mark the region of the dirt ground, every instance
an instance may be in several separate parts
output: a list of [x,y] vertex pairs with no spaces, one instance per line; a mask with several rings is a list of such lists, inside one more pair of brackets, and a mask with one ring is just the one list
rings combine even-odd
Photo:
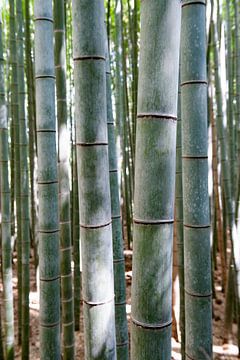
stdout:
[[[223,334],[224,306],[224,297],[221,291],[220,272],[218,269],[215,273],[215,281],[216,297],[213,301],[213,311],[214,315],[213,324],[213,342],[214,360],[223,360],[238,359],[237,353],[238,353],[236,334],[237,328],[236,324],[233,324],[233,333],[228,345],[223,343]],[[39,335],[38,322],[39,308],[38,295],[36,289],[35,271],[34,270],[33,261],[31,261],[31,282],[30,305],[30,317],[31,321],[30,336],[30,359],[35,360],[39,359]],[[131,305],[131,290],[132,270],[131,272],[132,264],[132,251],[125,251],[126,268],[125,277],[126,275],[127,293],[127,314],[129,327],[130,327]],[[81,320],[81,332],[75,332],[76,348],[76,359],[84,359],[82,317]],[[15,312],[15,329],[17,329],[17,289],[16,266],[16,261],[14,258],[14,266],[13,264],[14,276],[13,282],[14,290]],[[172,360],[181,360],[180,351],[180,344],[173,339],[172,340]],[[16,345],[15,355],[16,353],[15,359],[21,359],[21,349]],[[17,330],[16,333],[16,339],[15,343],[17,344]],[[2,302],[2,295],[1,297],[0,296]]]

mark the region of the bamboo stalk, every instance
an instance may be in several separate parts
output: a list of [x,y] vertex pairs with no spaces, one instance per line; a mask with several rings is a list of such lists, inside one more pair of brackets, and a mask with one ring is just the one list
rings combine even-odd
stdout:
[[9,4],[10,8],[10,58],[12,75],[11,82],[11,108],[13,128],[14,158],[14,179],[15,195],[16,207],[17,229],[17,262],[18,284],[18,343],[21,344],[22,301],[22,265],[21,263],[22,259],[21,236],[21,203],[20,194],[21,190],[20,175],[20,156],[19,141],[20,143],[19,134],[19,111],[18,88],[18,79],[17,56],[16,31],[15,16],[15,0],[10,0]]
[[71,264],[72,252],[71,229],[70,206],[70,188],[69,171],[70,145],[70,139],[67,122],[66,81],[66,57],[65,28],[65,13],[63,0],[55,0],[54,5],[55,46],[55,63],[56,83],[57,105],[58,135],[58,159],[59,181],[59,201],[60,223],[61,268],[61,299],[62,321],[63,351],[63,359],[74,359],[75,353],[74,328],[74,303],[72,285],[72,277]]
[[30,253],[30,230],[29,207],[29,187],[28,164],[28,154],[27,127],[25,113],[25,88],[24,77],[23,32],[23,25],[22,2],[21,0],[17,0],[16,6],[17,14],[17,38],[18,60],[18,78],[19,120],[19,140],[20,162],[20,185],[21,183],[20,192],[21,214],[21,264],[22,268],[21,272],[22,276],[22,314],[21,325],[22,347],[22,357],[27,360],[29,357],[29,303],[30,281],[29,261]]
[[172,250],[174,211],[175,174],[177,102],[179,58],[180,28],[180,20],[181,10],[179,1],[156,0],[152,1],[143,1],[141,9],[140,56],[138,91],[138,111],[136,141],[135,180],[135,205],[133,247],[132,318],[131,351],[132,359],[144,360],[149,359],[171,359],[172,291]]
[[181,78],[182,134],[183,148],[182,152],[183,178],[183,209],[184,231],[184,265],[186,340],[185,350],[187,359],[203,359],[212,358],[212,305],[211,262],[210,235],[210,225],[208,187],[208,153],[207,130],[207,100],[206,57],[205,0],[193,1],[183,0],[182,5],[182,26],[181,49]]
[[185,359],[185,304],[184,281],[184,249],[183,226],[183,205],[182,182],[182,136],[181,131],[182,131],[181,108],[181,89],[179,83],[178,98],[178,108],[177,131],[176,156],[176,170],[175,207],[176,211],[175,215],[176,229],[176,237],[178,257],[179,284],[180,286],[180,321],[181,343],[181,355],[183,360]]
[[126,312],[126,296],[125,273],[125,263],[123,249],[123,240],[122,233],[121,214],[118,188],[118,177],[117,160],[115,138],[115,129],[112,109],[111,88],[111,76],[108,52],[107,50],[106,56],[107,60],[106,71],[107,104],[107,124],[109,148],[109,173],[110,181],[112,224],[113,250],[114,285],[115,295],[115,312],[116,334],[117,358],[123,360],[128,360],[128,330]]
[[82,282],[85,346],[85,359],[116,359],[116,348],[114,310],[114,295],[111,218],[111,205],[109,179],[108,152],[106,100],[106,82],[104,4],[103,0],[99,1],[73,0],[73,28],[74,60],[76,135],[79,195],[80,229],[82,260]]
[[212,130],[212,151],[213,157],[212,161],[213,173],[214,198],[215,205],[216,219],[216,224],[217,240],[220,256],[221,262],[222,284],[222,291],[225,292],[227,281],[227,272],[226,259],[223,238],[223,228],[222,213],[220,205],[219,185],[218,180],[218,159],[217,152],[218,148],[217,143],[217,134],[215,121],[213,111],[212,96],[209,100],[210,112],[210,118]]
[[[9,181],[8,165],[9,165],[8,136],[7,109],[5,99],[4,76],[4,62],[3,55],[2,32],[2,8],[0,5],[0,189],[1,211],[1,264],[1,271],[3,282],[3,287],[4,313],[3,320],[5,337],[4,349],[5,347],[5,358],[8,360],[14,360],[14,324],[13,301],[12,276],[12,265],[11,242],[11,207]],[[2,330],[0,334],[1,338],[0,340],[2,345]]]
[[39,263],[40,285],[40,360],[60,359],[60,300],[59,259],[59,226],[58,203],[58,179],[57,166],[55,116],[55,91],[54,60],[53,37],[53,23],[52,0],[45,0],[44,3],[40,0],[35,0],[35,57],[36,101],[38,156],[38,181],[39,203]]

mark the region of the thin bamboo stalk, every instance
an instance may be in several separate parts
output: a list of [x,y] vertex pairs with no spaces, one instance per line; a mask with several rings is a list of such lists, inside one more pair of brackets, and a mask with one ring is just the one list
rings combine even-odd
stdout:
[[37,225],[36,200],[35,191],[36,193],[35,184],[35,176],[36,168],[35,164],[36,150],[36,143],[35,139],[36,135],[36,122],[35,99],[35,90],[33,76],[32,49],[31,40],[30,15],[30,5],[29,0],[25,0],[25,52],[26,70],[27,76],[26,76],[28,104],[27,108],[28,114],[29,140],[28,138],[29,146],[29,166],[30,188],[30,200],[31,212],[30,210],[31,218],[31,234],[34,251],[34,260],[36,270],[38,265],[38,254],[37,233],[36,229]]
[[107,50],[106,56],[107,60],[106,71],[107,104],[107,124],[109,148],[109,173],[110,181],[112,224],[113,250],[114,283],[115,297],[115,312],[116,334],[117,359],[128,360],[128,330],[126,312],[126,296],[125,273],[125,263],[123,249],[123,241],[122,232],[121,213],[119,196],[118,177],[117,160],[115,138],[115,129],[112,109],[111,88],[111,76],[108,52]]
[[182,132],[181,109],[181,89],[179,83],[178,98],[178,108],[177,131],[176,158],[176,175],[175,204],[176,214],[175,212],[176,230],[176,236],[178,256],[179,286],[180,284],[180,321],[181,343],[181,355],[183,360],[185,359],[185,304],[184,281],[184,249],[183,226],[183,205],[182,182],[182,137],[181,130]]
[[222,213],[220,205],[219,185],[218,176],[218,153],[217,136],[216,125],[213,112],[213,103],[212,96],[209,100],[210,112],[210,118],[212,130],[212,151],[213,157],[212,161],[213,173],[214,198],[215,205],[216,219],[216,224],[217,240],[220,256],[221,262],[222,284],[222,291],[225,292],[227,281],[227,270],[225,252],[223,238],[223,228]]
[[[14,360],[14,325],[13,302],[12,275],[12,265],[11,242],[11,207],[9,181],[8,165],[9,165],[8,134],[7,111],[5,100],[4,75],[4,62],[3,55],[2,32],[2,9],[0,5],[0,190],[1,212],[1,264],[2,262],[1,270],[3,282],[4,315],[3,319],[5,338],[5,358],[8,360]],[[2,337],[0,341],[2,342]]]
[[20,170],[19,129],[19,112],[18,89],[18,79],[17,56],[16,36],[15,11],[15,0],[10,0],[9,4],[10,8],[10,58],[12,75],[11,80],[11,108],[13,128],[14,164],[14,186],[11,182],[11,187],[15,187],[16,214],[17,222],[17,262],[18,284],[18,341],[20,345],[21,343],[22,301],[22,265],[21,230],[21,203],[20,194],[21,190],[20,175]]
[[66,82],[66,53],[65,30],[65,13],[63,0],[55,0],[54,5],[55,46],[55,62],[56,84],[57,106],[58,134],[58,159],[59,181],[59,201],[60,223],[61,268],[61,299],[62,321],[63,351],[63,359],[74,359],[75,353],[74,328],[74,303],[72,285],[72,277],[71,264],[72,252],[71,229],[70,206],[70,186],[69,171],[70,145],[70,139],[67,122]]
[[30,332],[29,329],[30,324],[29,321],[29,303],[30,281],[29,261],[30,253],[30,230],[29,207],[29,186],[28,163],[28,154],[27,127],[25,113],[25,90],[23,45],[23,25],[22,2],[21,0],[17,0],[16,6],[17,14],[17,40],[18,62],[18,79],[19,119],[19,140],[20,162],[20,185],[21,183],[20,192],[21,216],[21,264],[22,268],[21,272],[22,276],[22,314],[21,325],[22,347],[22,357],[27,360],[29,357],[29,336]]

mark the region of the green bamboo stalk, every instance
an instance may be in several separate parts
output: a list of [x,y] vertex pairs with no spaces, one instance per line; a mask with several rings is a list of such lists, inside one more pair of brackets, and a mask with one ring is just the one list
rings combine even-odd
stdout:
[[207,91],[206,68],[206,41],[205,18],[205,0],[197,1],[183,0],[182,5],[182,26],[181,49],[181,81],[182,131],[183,148],[182,152],[183,180],[183,209],[184,231],[184,259],[185,293],[186,349],[186,359],[212,359],[212,330],[211,326],[212,314],[211,256],[210,243],[210,227],[208,185],[208,148],[207,125]]
[[75,125],[73,122],[72,110],[73,98],[73,91],[74,86],[73,81],[73,68],[71,62],[72,58],[72,6],[71,1],[66,4],[66,18],[70,20],[66,24],[66,39],[68,39],[66,44],[67,48],[67,71],[69,84],[68,101],[69,106],[68,111],[71,127],[71,150],[72,156],[71,155],[72,163],[71,161],[72,180],[72,198],[71,196],[72,206],[71,208],[72,212],[72,241],[73,245],[74,277],[74,317],[75,331],[78,331],[80,328],[80,316],[81,294],[81,284],[80,261],[80,245],[79,222],[78,185],[77,172],[76,147],[75,140],[76,136],[75,131]]
[[[123,88],[122,79],[122,42],[122,0],[115,0],[115,7],[114,11],[115,19],[115,54],[116,60],[115,58],[116,64],[116,92],[115,96],[116,116],[116,125],[118,133],[120,136],[122,142],[123,136],[123,113],[122,115],[123,107],[123,95],[122,86]],[[123,151],[123,149],[120,150]],[[122,143],[121,146],[122,148]]]
[[85,359],[116,359],[115,323],[114,318],[114,295],[111,220],[111,210],[108,161],[106,98],[105,40],[104,2],[97,0],[90,1],[86,0],[73,0],[73,27],[74,65],[76,117],[76,134],[79,192],[80,228],[82,259],[82,275],[85,342]]
[[[233,261],[235,272],[234,282],[235,282],[238,306],[239,306],[240,302],[240,251],[238,235],[238,230],[236,226],[235,219],[235,212],[234,203],[231,191],[231,186],[230,163],[229,157],[227,149],[226,138],[226,120],[223,115],[222,106],[222,93],[220,83],[220,68],[217,44],[218,46],[218,34],[216,26],[216,22],[213,22],[214,44],[215,81],[217,99],[217,134],[220,144],[220,145],[222,176],[223,188],[229,232],[231,242],[232,250]],[[238,318],[238,324],[240,324],[240,312]],[[228,332],[227,327],[224,331]],[[239,341],[239,349],[240,347],[240,338]],[[224,313],[227,314],[227,311]],[[240,335],[240,332],[237,333]]]
[[124,57],[123,52],[123,31],[122,27],[123,9],[123,5],[122,0],[115,0],[115,39],[116,73],[116,90],[115,95],[116,117],[116,126],[118,134],[120,137],[120,143],[122,162],[122,176],[121,176],[124,200],[125,212],[125,219],[127,231],[127,236],[128,248],[130,248],[132,234],[131,233],[131,200],[129,188],[129,178],[127,175],[128,159],[126,123],[128,121],[127,117],[126,106],[126,83],[124,78],[126,73],[125,68],[123,62]]
[[132,83],[133,89],[133,144],[134,148],[133,152],[135,155],[136,134],[136,127],[137,107],[137,100],[138,80],[138,20],[139,4],[139,0],[134,0],[133,19],[133,56],[132,60],[133,64],[133,75],[132,73],[133,79],[133,85]]
[[55,88],[53,38],[53,25],[52,0],[35,0],[35,60],[36,97],[37,131],[38,153],[38,181],[39,203],[39,263],[40,285],[40,356],[41,360],[60,359],[60,292],[59,269],[59,227],[58,204],[58,180],[56,146],[55,111]]
[[31,232],[32,240],[34,251],[35,268],[37,269],[38,265],[38,253],[37,234],[36,230],[37,220],[35,192],[35,179],[34,179],[36,170],[35,167],[36,145],[35,136],[36,138],[36,122],[35,99],[35,90],[33,78],[32,48],[31,41],[30,16],[30,5],[29,0],[25,0],[25,54],[26,70],[27,76],[26,76],[28,104],[27,108],[28,114],[29,138],[29,167],[30,185],[31,223]]
[[73,173],[73,183],[72,187],[73,197],[73,216],[72,221],[73,225],[73,244],[74,252],[73,256],[74,260],[74,313],[75,331],[78,331],[80,328],[80,320],[81,288],[81,284],[80,261],[80,246],[79,215],[79,208],[78,189],[77,166],[77,161],[76,146],[74,143],[72,152],[73,154],[73,159],[72,163]]
[[0,182],[1,216],[1,262],[2,264],[1,269],[3,281],[4,318],[3,318],[5,334],[5,358],[8,360],[14,359],[14,325],[13,302],[12,275],[12,265],[11,242],[11,211],[10,207],[11,203],[11,198],[10,194],[8,166],[9,162],[8,139],[7,109],[5,101],[4,74],[3,43],[2,45],[2,6],[0,6]]
[[17,56],[16,36],[15,13],[15,0],[10,0],[9,4],[10,8],[10,58],[12,75],[11,82],[11,110],[13,127],[14,159],[14,185],[10,185],[15,187],[16,214],[17,222],[17,263],[18,285],[18,341],[21,345],[22,311],[22,265],[21,230],[21,202],[20,195],[21,191],[20,174],[20,156],[19,141],[20,143],[19,134],[19,114],[18,91],[18,79]]
[[123,239],[122,232],[121,213],[119,195],[118,178],[117,159],[115,139],[115,129],[112,109],[111,88],[111,75],[108,52],[107,50],[106,56],[107,60],[106,71],[107,104],[107,124],[109,148],[109,171],[110,183],[111,201],[112,223],[113,253],[114,280],[115,300],[115,312],[116,334],[117,358],[123,360],[128,359],[128,330],[126,312],[126,295],[125,272],[125,263],[123,249]]
[[228,141],[229,161],[230,167],[231,189],[231,194],[233,201],[235,200],[234,169],[234,158],[235,160],[234,151],[234,126],[233,121],[234,123],[233,116],[233,75],[232,52],[232,36],[231,21],[230,10],[231,0],[226,1],[226,21],[227,53],[227,67],[228,89],[227,114],[228,114]]
[[212,131],[212,154],[213,182],[214,198],[215,214],[216,236],[216,243],[219,250],[221,262],[222,286],[222,292],[226,292],[225,291],[227,280],[227,269],[226,260],[223,237],[223,227],[222,214],[220,204],[219,186],[218,173],[218,148],[217,139],[216,122],[214,117],[213,108],[213,102],[212,89],[211,91],[211,96],[209,99],[210,115],[210,119]]
[[70,143],[70,138],[67,123],[66,83],[66,57],[65,28],[65,13],[63,0],[55,0],[54,5],[55,46],[55,65],[56,79],[57,101],[58,136],[58,158],[59,180],[60,231],[61,259],[61,299],[62,321],[63,351],[63,359],[74,359],[75,348],[74,333],[74,303],[72,285],[71,259],[72,255],[71,229],[70,208],[70,189],[69,170],[70,146],[66,145]]
[[22,276],[22,316],[21,325],[22,347],[22,357],[27,360],[29,357],[29,302],[30,280],[29,266],[30,248],[30,238],[29,199],[29,187],[28,164],[28,153],[27,128],[25,114],[25,87],[24,78],[23,35],[23,25],[22,4],[22,0],[17,0],[16,6],[17,14],[17,41],[18,63],[18,78],[19,120],[19,140],[20,162],[20,185],[21,183],[20,192],[21,216],[21,262],[22,268],[21,272]]
[[180,321],[181,343],[181,355],[183,360],[185,359],[185,304],[184,281],[184,249],[183,226],[183,205],[182,182],[182,138],[181,131],[182,127],[181,114],[181,89],[179,83],[178,100],[178,108],[177,131],[176,156],[176,177],[175,200],[175,207],[176,211],[175,215],[176,227],[176,236],[178,256],[178,269],[179,273],[180,295]]
[[176,136],[177,104],[180,31],[180,18],[181,10],[179,1],[155,0],[153,1],[143,1],[141,9],[140,54],[138,93],[138,112],[136,142],[135,181],[135,213],[134,220],[132,305],[132,344],[131,349],[132,359],[144,360],[149,359],[171,359],[172,289],[172,250],[174,210],[175,174]]

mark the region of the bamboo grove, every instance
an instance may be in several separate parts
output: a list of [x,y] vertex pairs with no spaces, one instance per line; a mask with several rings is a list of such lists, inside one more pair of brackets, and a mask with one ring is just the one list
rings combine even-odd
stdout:
[[[0,360],[23,359],[57,360],[61,359],[114,360],[173,360],[173,338],[178,343],[181,359],[206,360],[213,358],[216,344],[215,329],[221,327],[221,345],[233,341],[240,354],[240,1],[231,0],[0,0],[0,216]],[[222,304],[218,323],[215,304]]]

